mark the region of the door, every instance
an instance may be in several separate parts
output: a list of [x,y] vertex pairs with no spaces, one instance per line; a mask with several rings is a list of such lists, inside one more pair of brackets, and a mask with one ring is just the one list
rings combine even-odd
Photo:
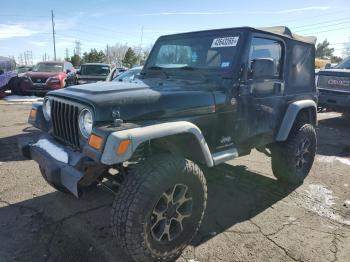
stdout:
[[[244,84],[240,86],[238,101],[240,105],[239,112],[239,117],[240,121],[237,121],[238,126],[236,126],[240,141],[257,147],[272,142],[281,119],[281,113],[284,103],[284,78],[283,73],[285,50],[283,41],[277,38],[258,34],[253,34],[250,46],[247,64],[248,71],[246,75],[246,79]],[[254,63],[258,64],[257,60],[268,62],[270,70],[264,75],[258,75],[255,71]],[[260,69],[267,69],[265,68],[260,66]]]

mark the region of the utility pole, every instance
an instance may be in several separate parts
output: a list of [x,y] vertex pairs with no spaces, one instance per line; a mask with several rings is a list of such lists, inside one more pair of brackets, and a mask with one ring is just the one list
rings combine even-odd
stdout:
[[81,42],[77,40],[75,42],[74,55],[79,55],[77,56],[81,57]]
[[142,25],[141,30],[140,44],[139,51],[139,64],[141,64],[141,60],[143,59],[142,54],[143,37],[143,35],[144,28]]
[[54,48],[54,59],[56,62],[56,52],[55,37],[55,28],[54,17],[53,10],[51,10],[51,14],[52,26],[53,42]]
[[65,50],[65,59],[68,60],[69,60],[69,51],[67,47]]

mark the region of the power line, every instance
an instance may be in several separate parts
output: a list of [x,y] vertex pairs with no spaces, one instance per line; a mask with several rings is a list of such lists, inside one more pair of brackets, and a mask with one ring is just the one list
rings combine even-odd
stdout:
[[320,26],[315,27],[301,30],[297,30],[296,32],[303,32],[312,30],[322,28],[334,26],[339,25],[346,24],[350,22],[350,20],[348,21],[339,23],[326,25]]
[[349,26],[345,27],[344,27],[332,29],[328,30],[315,32],[309,34],[315,34],[328,32],[333,31],[337,31],[347,29],[349,29]]
[[293,29],[295,29],[307,27],[317,26],[321,24],[326,24],[330,22],[336,22],[344,20],[349,20],[349,18],[348,17],[344,17],[346,18],[328,20],[323,22],[315,23],[301,26],[293,27]]
[[[334,11],[330,11],[332,12],[327,12],[322,14],[321,16],[320,14],[313,16],[309,16],[305,18],[302,19],[304,20],[308,20],[321,17],[323,18],[327,16],[333,15],[335,14]],[[301,19],[292,18],[294,19],[282,20],[278,22],[274,22],[273,24],[268,24],[264,26],[272,26],[278,24],[285,24],[289,22],[299,22],[300,20]],[[350,11],[348,10],[343,10],[336,13],[338,15],[343,13],[347,13]]]

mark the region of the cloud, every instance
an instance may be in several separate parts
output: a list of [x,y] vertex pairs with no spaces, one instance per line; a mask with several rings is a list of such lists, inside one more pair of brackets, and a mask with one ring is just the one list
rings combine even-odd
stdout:
[[[187,16],[185,15],[194,16],[200,16],[219,15],[240,14],[244,13],[242,12],[236,11],[234,12],[166,12],[148,13],[138,14],[135,16]],[[300,8],[292,9],[286,9],[274,11],[260,11],[244,12],[247,14],[282,14],[293,13],[311,11],[322,11],[327,10],[331,7],[327,6],[311,6],[309,7]]]
[[249,12],[252,14],[283,14],[294,13],[310,11],[324,11],[330,9],[330,7],[328,6],[311,6],[309,7],[300,8],[292,9],[287,9],[275,11],[265,11]]
[[28,44],[34,45],[39,47],[43,47],[47,45],[47,42],[45,41],[27,41]]
[[6,39],[16,37],[26,37],[34,35],[38,33],[40,33],[39,32],[29,28],[22,24],[0,24],[0,39]]

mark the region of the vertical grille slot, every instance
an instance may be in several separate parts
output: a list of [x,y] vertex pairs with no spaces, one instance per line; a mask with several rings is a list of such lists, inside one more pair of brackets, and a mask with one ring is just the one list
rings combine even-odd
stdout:
[[79,111],[78,107],[70,104],[54,100],[51,100],[51,112],[53,128],[53,132],[54,136],[65,142],[67,144],[79,148],[79,144],[78,121],[78,115]]

